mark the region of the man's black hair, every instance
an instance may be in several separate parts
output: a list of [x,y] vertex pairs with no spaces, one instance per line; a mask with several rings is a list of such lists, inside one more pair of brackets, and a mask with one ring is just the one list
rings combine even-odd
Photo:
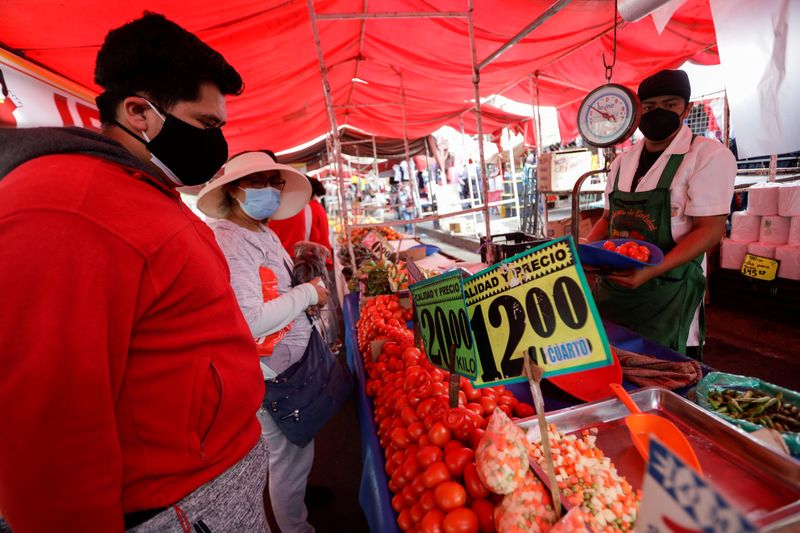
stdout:
[[125,98],[136,94],[145,95],[163,108],[167,108],[179,101],[192,101],[199,97],[200,85],[204,82],[214,83],[223,94],[240,94],[243,89],[243,81],[237,71],[217,52],[194,35],[160,14],[145,12],[142,17],[113,30],[108,33],[97,55],[94,79],[105,91],[96,98],[101,121],[106,124],[114,121],[118,104]]

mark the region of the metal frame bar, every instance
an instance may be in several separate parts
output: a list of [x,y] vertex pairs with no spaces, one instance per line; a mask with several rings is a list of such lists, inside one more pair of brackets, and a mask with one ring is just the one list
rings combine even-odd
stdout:
[[[481,109],[480,86],[480,69],[477,58],[477,53],[475,43],[475,36],[473,14],[474,9],[473,0],[468,0],[468,24],[473,73],[472,78],[474,93],[479,152],[480,167],[482,180],[481,180],[483,195],[483,209],[485,228],[485,234],[486,242],[491,241],[491,226],[490,211],[488,203],[488,184],[483,139],[483,127]],[[492,248],[488,246],[486,255],[488,263],[492,264],[494,259],[492,252]]]
[[333,102],[331,89],[327,74],[327,71],[317,25],[317,18],[314,6],[314,0],[307,0],[307,3],[315,46],[319,63],[324,95],[330,124],[333,143],[333,150],[337,165],[339,188],[340,204],[343,220],[343,228],[346,237],[353,276],[357,271],[357,267],[351,237],[348,216],[346,194],[339,133]]
[[465,18],[469,16],[468,13],[460,12],[432,12],[389,12],[357,13],[321,13],[316,15],[317,20],[352,20],[375,19],[425,19],[448,18]]
[[520,41],[526,36],[565,7],[572,0],[557,0],[546,10],[533,21],[477,65],[478,71],[489,65],[501,55]]
[[[465,215],[483,210],[483,207],[477,207],[471,209],[455,212],[443,214],[431,215],[426,217],[422,217],[409,220],[399,220],[385,221],[381,224],[389,226],[397,226],[411,224],[416,224],[424,222],[428,222]],[[350,227],[354,229],[374,227],[374,224],[354,224]]]

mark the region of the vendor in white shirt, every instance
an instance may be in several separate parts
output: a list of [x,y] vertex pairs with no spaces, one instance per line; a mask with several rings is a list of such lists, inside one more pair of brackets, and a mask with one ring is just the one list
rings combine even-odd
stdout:
[[729,149],[717,141],[693,136],[689,127],[682,123],[692,109],[689,101],[691,90],[687,74],[679,70],[663,70],[644,80],[638,90],[643,113],[639,127],[645,138],[626,153],[614,160],[609,173],[604,214],[590,233],[588,241],[627,237],[653,242],[665,252],[664,261],[660,265],[618,272],[598,279],[596,301],[603,317],[633,330],[666,346],[699,359],[705,334],[702,304],[706,284],[705,271],[705,253],[720,241],[724,234],[737,168],[736,161]]

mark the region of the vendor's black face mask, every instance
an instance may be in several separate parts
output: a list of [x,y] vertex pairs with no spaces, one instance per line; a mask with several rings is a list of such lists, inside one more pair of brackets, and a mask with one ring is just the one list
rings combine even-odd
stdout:
[[657,107],[642,115],[639,125],[639,128],[646,138],[652,141],[658,142],[663,141],[680,128],[681,124],[680,116],[676,113],[662,108]]
[[160,110],[156,105],[148,101],[151,106],[165,122],[160,131],[153,139],[142,139],[117,122],[125,131],[144,144],[152,155],[151,161],[178,185],[190,186],[203,184],[210,180],[226,161],[228,154],[228,145],[220,128],[197,128],[179,119],[173,115]]

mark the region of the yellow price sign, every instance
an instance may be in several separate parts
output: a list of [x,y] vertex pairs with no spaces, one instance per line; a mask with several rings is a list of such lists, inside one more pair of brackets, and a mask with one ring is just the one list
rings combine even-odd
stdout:
[[743,275],[757,279],[768,281],[773,281],[776,277],[780,262],[778,260],[746,253],[744,261],[741,270]]
[[468,278],[464,284],[465,297],[478,357],[478,372],[474,385],[484,386],[523,381],[523,360],[532,346],[535,350],[537,362],[546,377],[594,368],[611,364],[612,358],[605,332],[570,236],[545,244],[508,259]]

